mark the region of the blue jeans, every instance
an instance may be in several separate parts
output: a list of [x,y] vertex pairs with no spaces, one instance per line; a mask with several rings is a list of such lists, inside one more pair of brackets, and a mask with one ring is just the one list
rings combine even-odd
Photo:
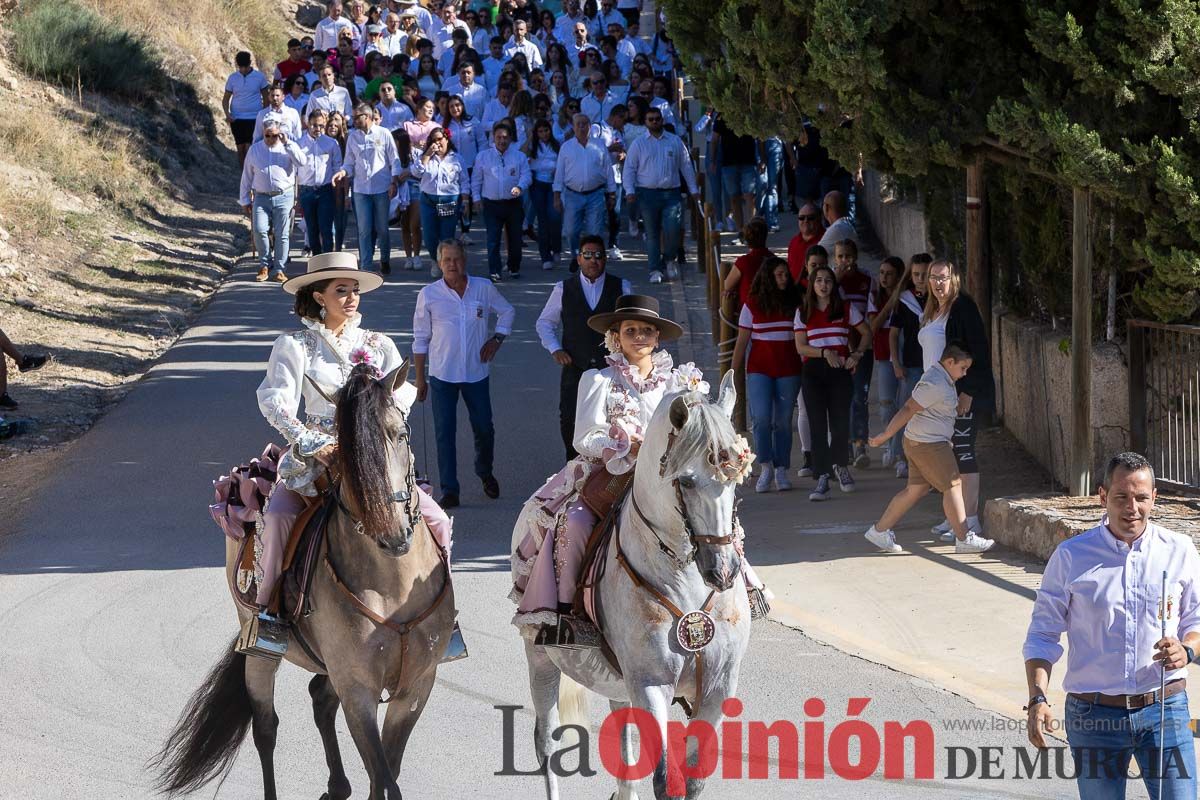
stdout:
[[381,263],[388,263],[390,258],[389,209],[389,198],[387,192],[368,194],[356,192],[353,196],[356,224],[358,230],[359,262],[360,270],[371,271],[376,242],[378,242]]
[[[901,383],[899,392],[896,400],[898,409],[902,407],[912,395],[913,390],[923,374],[921,367],[904,367],[905,377]],[[902,427],[895,436],[893,446],[898,459],[904,460],[902,441],[905,428]]]
[[429,380],[439,469],[439,479],[442,491],[458,494],[460,490],[457,474],[456,434],[457,426],[457,408],[459,396],[463,399],[474,436],[475,458],[474,466],[475,474],[481,478],[491,475],[493,471],[494,433],[488,378],[472,383],[445,382],[431,376]]
[[332,184],[316,187],[301,187],[299,199],[306,225],[308,237],[307,243],[312,255],[330,252],[334,249],[333,229],[335,209],[334,190]]
[[501,271],[501,260],[500,249],[503,232],[507,229],[508,247],[507,267],[511,274],[519,274],[521,261],[522,245],[522,226],[524,218],[523,202],[520,198],[498,201],[483,199],[483,213],[486,231],[489,271],[493,275],[499,275]]
[[858,364],[853,374],[853,392],[850,412],[850,432],[852,441],[865,441],[869,435],[869,394],[872,374],[874,366],[873,351],[867,350]]
[[538,237],[539,254],[543,262],[551,261],[562,246],[562,216],[554,206],[552,184],[547,182],[533,181],[530,193],[533,204]]
[[759,172],[756,165],[736,165],[722,167],[722,180],[724,193],[731,208],[739,199],[739,195],[752,195],[756,193]]
[[706,163],[705,176],[705,191],[707,201],[712,204],[716,223],[719,224],[723,222],[727,213],[721,177],[721,169],[718,155]]
[[792,419],[800,386],[800,375],[775,378],[761,373],[746,373],[747,397],[752,419],[752,435],[755,454],[759,463],[769,463],[778,468],[790,468],[792,444]]
[[766,158],[766,172],[760,176],[758,187],[757,207],[770,227],[779,227],[779,214],[780,194],[778,188],[779,178],[784,166],[784,153],[782,141],[776,136],[763,141]]
[[337,196],[335,192],[334,222],[333,220],[334,234],[334,250],[339,252],[343,250],[347,227],[348,215],[351,199],[346,197],[346,202],[341,205],[337,205]]
[[460,212],[447,216],[439,216],[436,207],[437,203],[454,203],[457,208],[459,201],[459,195],[431,195],[421,192],[419,210],[423,242],[431,260],[437,262],[437,249],[440,242],[455,237],[455,229],[458,223]]
[[[881,433],[898,411],[898,399],[901,389],[901,380],[896,377],[891,360],[874,362],[874,381],[877,388],[880,417],[883,426]],[[903,458],[902,449],[901,433],[897,433],[885,446],[885,451],[895,458]]]
[[[253,201],[253,232],[257,249],[260,269],[272,270],[276,273],[285,273],[290,250],[291,214],[294,203],[294,190],[287,190],[277,195],[271,196],[256,194]],[[271,253],[269,234],[270,229],[275,232],[275,252]]]
[[606,213],[605,192],[601,189],[588,193],[578,193],[564,187],[561,194],[563,209],[563,233],[567,240],[572,259],[578,254],[581,235],[603,235],[606,225]]
[[682,244],[682,202],[679,188],[661,189],[637,188],[635,194],[645,225],[648,256],[648,266],[651,271],[665,272],[666,253],[672,257],[678,252]]
[[1131,757],[1137,760],[1150,800],[1158,800],[1158,749],[1160,742],[1165,743],[1163,782],[1163,800],[1195,800],[1197,793],[1193,736],[1188,727],[1190,717],[1186,691],[1165,700],[1165,727],[1160,730],[1158,704],[1132,711],[1104,706],[1067,696],[1064,722],[1075,765],[1076,783],[1081,800],[1122,800],[1126,797],[1127,777]]

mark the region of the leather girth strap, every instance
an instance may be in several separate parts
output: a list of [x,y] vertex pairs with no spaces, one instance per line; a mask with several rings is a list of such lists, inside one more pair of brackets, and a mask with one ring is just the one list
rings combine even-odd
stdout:
[[[385,627],[397,633],[401,640],[401,651],[400,664],[395,681],[395,689],[390,691],[390,697],[380,699],[381,704],[389,703],[396,698],[404,670],[404,658],[409,646],[408,637],[412,631],[437,610],[449,592],[452,584],[449,566],[445,552],[435,543],[445,574],[443,584],[437,596],[429,607],[413,619],[403,622],[399,622],[382,616],[361,601],[355,593],[341,579],[327,551],[323,560],[335,585],[350,602],[357,612],[377,625]],[[414,531],[414,536],[422,535],[433,536],[422,519]]]

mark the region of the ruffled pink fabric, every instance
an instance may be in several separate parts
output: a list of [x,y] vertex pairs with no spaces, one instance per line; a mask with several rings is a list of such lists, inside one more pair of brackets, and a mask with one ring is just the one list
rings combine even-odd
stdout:
[[231,470],[230,474],[221,476],[213,481],[215,500],[209,507],[210,513],[217,525],[232,540],[239,541],[248,534],[253,534],[258,516],[264,508],[275,482],[278,462],[283,452],[275,443],[269,443],[259,457]]

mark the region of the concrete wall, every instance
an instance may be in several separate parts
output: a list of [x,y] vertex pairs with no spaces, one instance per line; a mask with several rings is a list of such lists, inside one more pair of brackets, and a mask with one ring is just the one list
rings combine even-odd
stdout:
[[[1072,397],[1070,383],[1069,327],[1054,330],[1004,312],[997,307],[993,316],[993,365],[998,391],[998,409],[1005,425],[1029,452],[1049,471],[1056,481],[1065,486],[1070,458],[1071,414]],[[1094,346],[1092,364],[1093,480],[1097,483],[1107,459],[1112,453],[1129,448],[1128,413],[1128,373],[1124,348],[1110,342]]]
[[872,170],[865,170],[864,175],[865,185],[858,190],[856,197],[856,214],[866,219],[885,251],[885,255],[895,255],[907,261],[912,255],[921,252],[932,252],[927,240],[927,230],[923,210],[919,202],[911,202],[901,199],[885,204],[880,195],[882,183],[880,174]]

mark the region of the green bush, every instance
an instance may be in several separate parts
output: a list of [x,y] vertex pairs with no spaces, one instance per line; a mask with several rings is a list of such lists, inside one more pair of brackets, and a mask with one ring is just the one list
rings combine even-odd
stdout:
[[15,63],[29,75],[61,86],[138,99],[167,85],[166,75],[154,51],[148,42],[99,15],[96,11],[72,1],[27,0],[20,8],[12,22],[12,50]]

